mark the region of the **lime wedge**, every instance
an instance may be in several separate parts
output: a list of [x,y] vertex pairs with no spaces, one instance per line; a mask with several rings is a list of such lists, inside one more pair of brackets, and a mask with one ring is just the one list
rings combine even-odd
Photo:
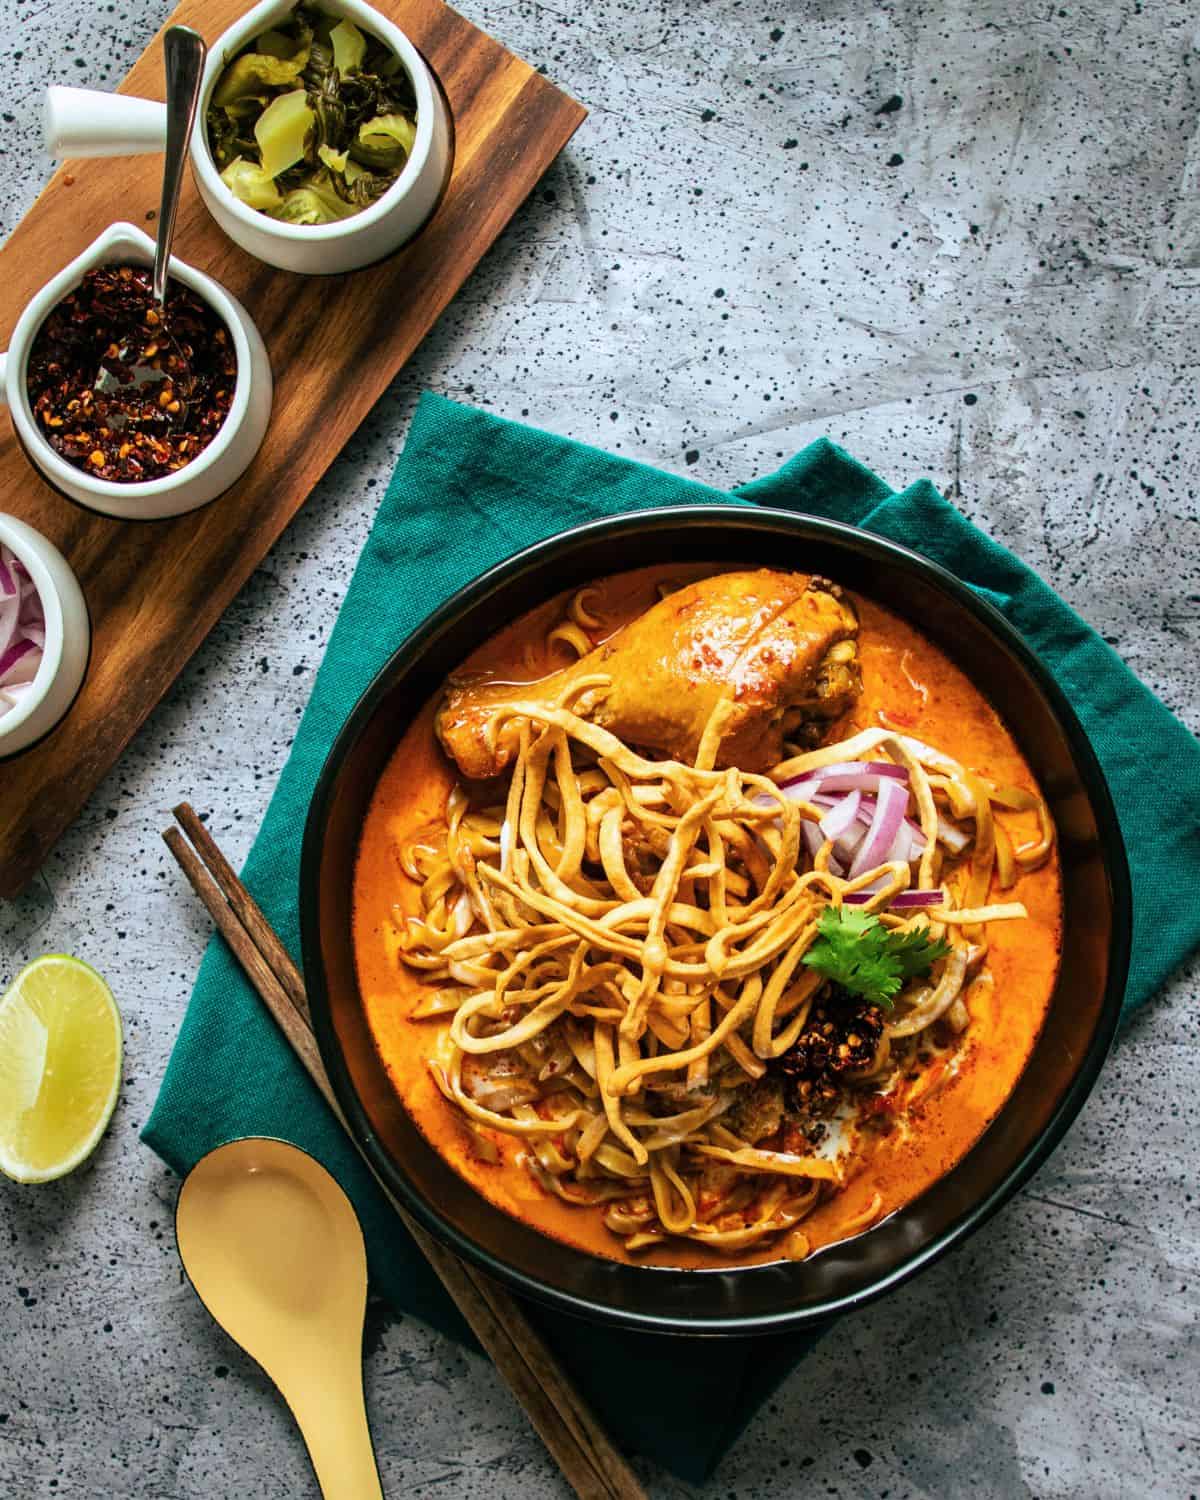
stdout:
[[27,964],[0,999],[0,1172],[23,1183],[45,1182],[66,1175],[87,1159],[100,1140],[115,1107],[121,1078],[122,1024],[116,1001],[102,977],[86,964],[68,955],[51,954]]

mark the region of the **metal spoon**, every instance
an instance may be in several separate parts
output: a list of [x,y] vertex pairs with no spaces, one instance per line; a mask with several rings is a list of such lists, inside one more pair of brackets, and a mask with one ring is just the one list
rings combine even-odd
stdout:
[[166,84],[167,125],[163,183],[159,210],[153,272],[153,293],[160,305],[165,299],[167,272],[185,166],[199,98],[200,87],[206,56],[206,44],[198,33],[188,27],[176,25],[167,30],[164,37]]
[[[169,28],[164,37],[167,125],[163,181],[158,218],[152,281],[154,297],[160,306],[164,305],[169,263],[185,166],[196,113],[207,48],[202,36],[190,28],[177,25]],[[95,382],[95,389],[106,396],[117,391],[128,392],[165,381],[166,371],[150,364],[139,363],[129,367],[128,378],[122,380],[106,368],[101,370]],[[120,431],[125,425],[126,417],[116,411],[109,413],[109,425]]]
[[299,1424],[325,1500],[383,1500],[365,1411],[362,1376],[362,1344],[367,1282],[364,1242],[355,1211],[337,1182],[310,1156],[285,1141],[249,1137],[215,1149],[197,1163],[182,1186],[175,1214],[179,1254],[193,1287],[214,1319],[255,1359],[282,1393]]

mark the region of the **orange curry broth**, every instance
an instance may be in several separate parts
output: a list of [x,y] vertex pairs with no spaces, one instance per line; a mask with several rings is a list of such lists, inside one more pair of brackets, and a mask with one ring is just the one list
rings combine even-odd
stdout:
[[[570,1206],[541,1188],[517,1163],[521,1142],[498,1131],[487,1131],[501,1153],[497,1163],[484,1163],[472,1152],[469,1133],[433,1081],[427,1065],[449,1025],[449,1017],[410,1022],[424,984],[419,973],[400,963],[396,916],[420,913],[420,887],[403,873],[397,851],[419,829],[444,820],[445,801],[456,777],[433,732],[436,699],[425,705],[402,739],[379,782],[365,823],[355,872],[354,939],[361,992],[379,1051],[409,1113],[432,1144],[468,1182],[499,1207],[567,1243],[613,1259],[682,1266],[759,1263],[779,1259],[778,1245],[725,1256],[688,1241],[671,1241],[630,1256],[602,1223],[602,1207]],[[847,1236],[878,1190],[884,1199],[880,1219],[910,1201],[950,1169],[971,1147],[1014,1087],[1038,1035],[1056,977],[1061,933],[1061,886],[1056,856],[1040,870],[1021,876],[1000,899],[1024,901],[1030,919],[991,923],[986,931],[994,988],[965,991],[971,1019],[957,1070],[945,1073],[936,1061],[916,1087],[921,1097],[907,1108],[910,1130],[870,1135],[854,1158],[861,1163],[846,1186],[801,1222],[813,1250]],[[938,746],[998,784],[1035,785],[1030,770],[997,714],[961,671],[911,625],[857,594],[864,690],[855,710],[832,729],[833,740],[880,723]],[[546,647],[546,635],[564,616],[566,594],[506,627],[468,659],[463,668],[515,682],[531,682],[568,663],[566,647]],[[602,620],[595,644],[657,601],[660,580],[678,584],[722,570],[711,566],[646,568],[602,580],[587,597],[587,610]],[[1036,814],[999,813],[1018,846],[1037,837]]]

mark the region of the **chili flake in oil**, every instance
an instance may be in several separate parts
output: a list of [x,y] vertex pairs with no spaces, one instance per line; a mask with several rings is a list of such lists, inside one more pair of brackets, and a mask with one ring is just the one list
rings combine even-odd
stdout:
[[88,270],[79,286],[52,309],[34,340],[27,367],[26,387],[36,423],[55,451],[70,464],[101,480],[131,483],[160,479],[192,462],[216,436],[230,410],[237,378],[237,356],[228,329],[214,311],[196,294],[173,279],[168,282],[165,306],[158,306],[148,269],[111,265]]

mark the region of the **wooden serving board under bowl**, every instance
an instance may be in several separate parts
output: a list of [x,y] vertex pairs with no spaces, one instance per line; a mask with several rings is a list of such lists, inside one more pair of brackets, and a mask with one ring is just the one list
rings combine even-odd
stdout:
[[[374,0],[420,49],[446,94],[454,126],[454,162],[444,197],[423,231],[401,251],[372,267],[338,277],[305,277],[278,271],[248,256],[222,234],[201,203],[189,178],[184,190],[174,253],[214,277],[244,303],[266,340],[275,378],[275,404],[267,438],[251,467],[231,490],[201,510],[170,521],[131,524],[84,511],[46,485],[27,460],[5,415],[0,414],[0,509],[26,520],[59,545],[78,576],[91,612],[93,639],[89,673],[71,712],[45,740],[0,765],[0,897],[11,897],[23,887],[340,450],[582,120],[584,108],[439,0]],[[0,253],[0,347],[5,347],[28,299],[115,219],[142,224],[153,235],[161,181],[161,156],[71,162],[59,169]],[[167,24],[190,23],[212,43],[247,7],[247,0],[184,0]],[[161,32],[125,78],[119,91],[157,99],[164,97]]]

